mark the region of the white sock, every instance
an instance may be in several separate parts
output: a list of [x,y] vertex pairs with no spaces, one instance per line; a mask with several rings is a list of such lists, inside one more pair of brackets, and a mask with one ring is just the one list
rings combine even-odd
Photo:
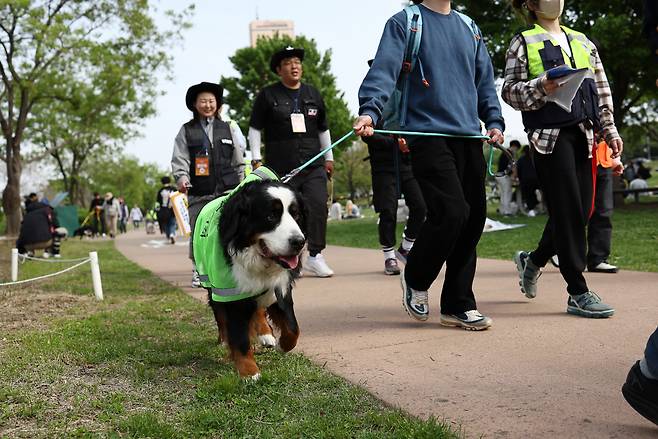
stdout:
[[403,239],[401,244],[403,249],[406,251],[408,251],[412,248],[415,241],[415,239],[413,240],[408,239],[407,237],[403,235]]
[[391,250],[383,250],[385,260],[392,259],[396,258],[395,257],[395,253],[394,250],[390,249]]
[[658,380],[658,377],[652,375],[650,371],[645,357],[643,357],[640,361],[640,368],[642,373],[646,378],[654,380]]

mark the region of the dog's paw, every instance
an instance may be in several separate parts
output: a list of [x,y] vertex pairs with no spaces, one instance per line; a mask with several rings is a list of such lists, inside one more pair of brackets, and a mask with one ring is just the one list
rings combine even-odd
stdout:
[[256,382],[260,380],[261,376],[260,372],[250,376],[246,376],[242,377],[246,382]]
[[272,334],[263,334],[265,335],[260,335],[258,336],[258,340],[260,344],[262,347],[271,348],[276,346],[277,342],[275,338]]

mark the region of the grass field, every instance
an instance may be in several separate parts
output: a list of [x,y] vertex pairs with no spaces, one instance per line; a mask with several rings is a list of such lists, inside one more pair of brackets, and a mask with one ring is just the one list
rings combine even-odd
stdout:
[[[385,405],[366,392],[329,373],[298,354],[283,354],[270,350],[256,354],[264,376],[257,384],[241,381],[226,358],[226,351],[217,345],[214,321],[208,308],[128,261],[114,249],[111,242],[67,240],[63,245],[67,257],[82,257],[94,248],[99,252],[106,301],[98,303],[92,296],[88,264],[57,278],[21,288],[4,288],[0,292],[0,437],[44,438],[49,437],[123,437],[179,438],[183,437],[250,438],[397,438],[402,437],[439,438],[459,436],[434,420],[418,420]],[[20,278],[28,278],[60,269],[64,264],[28,262],[20,266]],[[9,241],[0,241],[0,283],[9,279]]]
[[[615,210],[612,221],[613,229],[612,251],[610,262],[624,269],[658,272],[658,203],[631,203]],[[521,216],[505,218],[490,212],[489,218],[507,223],[526,224],[522,228],[504,231],[484,233],[477,249],[479,257],[498,259],[511,259],[516,250],[531,250],[536,247],[546,221],[546,216],[542,215],[532,218]],[[379,247],[375,214],[370,211],[362,219],[328,222],[327,240],[329,244],[354,247],[378,249]],[[402,233],[403,224],[398,224],[398,241]]]

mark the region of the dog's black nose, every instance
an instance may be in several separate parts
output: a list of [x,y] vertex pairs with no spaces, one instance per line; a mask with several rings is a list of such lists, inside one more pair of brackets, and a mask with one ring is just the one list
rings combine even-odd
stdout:
[[289,237],[289,242],[290,248],[296,252],[302,251],[301,250],[305,244],[306,240],[304,236],[298,235],[290,238]]

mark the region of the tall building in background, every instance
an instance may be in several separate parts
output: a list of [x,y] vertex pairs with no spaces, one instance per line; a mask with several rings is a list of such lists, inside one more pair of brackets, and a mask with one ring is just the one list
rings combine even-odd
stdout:
[[290,20],[256,20],[251,22],[249,26],[250,30],[250,41],[251,47],[255,47],[258,37],[272,37],[277,34],[281,36],[286,35],[294,39],[294,22]]

